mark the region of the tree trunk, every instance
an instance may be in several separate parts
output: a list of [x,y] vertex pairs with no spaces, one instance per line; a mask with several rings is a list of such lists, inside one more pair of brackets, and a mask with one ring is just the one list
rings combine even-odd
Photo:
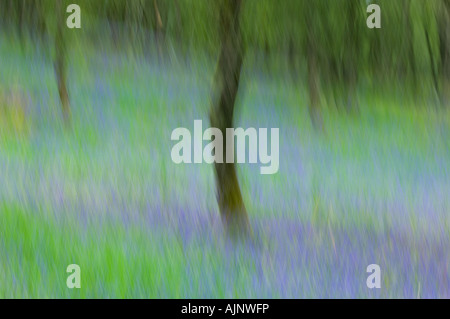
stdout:
[[155,19],[156,23],[155,28],[155,37],[157,46],[158,54],[158,58],[161,60],[163,56],[162,48],[163,34],[163,24],[161,16],[158,5],[157,0],[153,0],[154,9],[155,15]]
[[223,221],[228,230],[234,233],[246,233],[249,227],[247,214],[242,197],[238,181],[236,170],[234,163],[225,163],[226,155],[226,146],[228,142],[226,134],[226,128],[232,128],[234,108],[239,86],[240,74],[243,61],[242,45],[239,22],[239,17],[241,0],[224,0],[222,4],[220,16],[220,24],[221,50],[215,78],[218,96],[218,100],[212,108],[210,115],[210,119],[212,127],[217,127],[222,131],[224,142],[223,153],[224,163],[215,163],[215,167],[217,194],[218,204]]
[[64,19],[64,12],[63,7],[60,0],[55,2],[57,15],[56,20],[57,20],[55,40],[55,58],[54,65],[58,89],[60,99],[61,103],[64,120],[67,124],[69,122],[71,116],[69,98],[67,89],[66,78],[66,50],[64,38],[63,34],[65,26]]
[[401,43],[400,52],[399,56],[400,60],[397,64],[396,73],[398,81],[407,83],[411,79],[412,81],[413,93],[417,92],[416,69],[415,57],[414,48],[414,29],[412,24],[411,9],[411,0],[402,0],[401,11],[402,9],[402,24],[401,31],[403,35],[401,38]]
[[430,66],[432,74],[433,82],[435,88],[436,94],[440,95],[439,82],[438,78],[438,74],[436,70],[434,57],[430,39],[429,34],[427,29],[425,29],[425,34],[427,46],[428,53],[430,58]]

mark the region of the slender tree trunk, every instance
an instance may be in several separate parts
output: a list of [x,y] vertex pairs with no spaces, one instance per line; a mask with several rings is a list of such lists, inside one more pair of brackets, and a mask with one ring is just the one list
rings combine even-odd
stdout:
[[164,28],[161,16],[159,9],[157,0],[153,0],[154,9],[155,15],[155,19],[156,23],[155,28],[155,37],[157,46],[158,54],[159,59],[161,59],[163,55],[162,49],[163,33],[163,28]]
[[341,89],[340,85],[342,77],[341,76],[342,71],[342,67],[339,61],[340,59],[335,56],[337,55],[331,55],[328,60],[328,68],[327,72],[328,76],[328,84],[332,97],[333,103],[338,110],[340,110],[342,106],[341,95]]
[[412,21],[410,10],[411,4],[411,0],[404,0],[403,7],[404,5],[404,17],[406,25],[405,32],[407,32],[407,55],[409,62],[410,69],[414,88],[415,90],[417,87],[417,76],[415,56],[414,47],[414,37]]
[[64,19],[64,9],[60,0],[55,2],[56,8],[56,19],[57,21],[55,39],[55,58],[54,65],[58,89],[60,99],[61,103],[63,116],[66,123],[70,121],[71,114],[70,109],[70,105],[66,81],[66,46],[63,34],[65,26]]
[[411,14],[411,0],[402,0],[402,28],[403,36],[401,40],[400,62],[397,65],[396,71],[397,75],[399,81],[403,82],[407,82],[411,78],[414,90],[413,93],[416,92],[416,68],[414,48],[414,37],[412,21]]
[[439,82],[438,78],[438,74],[436,70],[435,62],[430,39],[429,35],[428,30],[425,29],[425,34],[427,46],[428,53],[430,58],[430,66],[432,74],[433,82],[435,88],[436,94],[440,95]]
[[[216,73],[216,83],[218,96],[218,100],[213,106],[211,110],[210,117],[211,125],[218,128],[222,131],[224,140],[223,154],[224,162],[226,158],[226,146],[229,142],[226,135],[226,128],[232,128],[234,108],[239,86],[240,75],[243,61],[242,45],[239,22],[241,0],[226,0],[222,2],[220,18],[221,51]],[[218,203],[221,215],[226,227],[234,233],[245,233],[248,229],[248,218],[240,190],[236,170],[234,163],[215,163],[216,182]]]

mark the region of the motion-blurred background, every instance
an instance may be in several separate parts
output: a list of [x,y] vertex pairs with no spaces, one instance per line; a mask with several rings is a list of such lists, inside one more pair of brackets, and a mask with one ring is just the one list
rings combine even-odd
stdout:
[[[0,0],[0,297],[51,298],[63,297],[128,298],[322,298],[421,298],[450,297],[450,2],[446,0],[128,0]],[[280,127],[280,168],[276,175],[259,175],[259,164],[220,165],[174,164],[171,159],[171,131],[179,126],[193,129],[194,118],[217,127]],[[66,266],[77,263],[81,269],[81,289],[66,288]],[[81,7],[81,29],[66,28],[67,6],[73,2]],[[381,29],[368,29],[366,7],[373,2],[381,7]],[[382,276],[381,289],[367,289],[368,264],[379,264]]]

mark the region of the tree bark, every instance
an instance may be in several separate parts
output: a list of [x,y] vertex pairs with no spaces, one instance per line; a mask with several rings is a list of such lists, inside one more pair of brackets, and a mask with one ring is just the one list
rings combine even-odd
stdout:
[[228,230],[234,233],[245,233],[248,228],[248,217],[242,197],[238,181],[236,170],[234,163],[226,163],[226,146],[228,142],[226,134],[226,128],[233,128],[233,116],[235,104],[239,86],[240,75],[243,61],[242,44],[239,22],[241,0],[223,0],[220,15],[220,26],[221,50],[215,78],[218,95],[218,100],[213,106],[211,110],[210,117],[211,125],[221,130],[223,135],[224,142],[223,153],[224,163],[215,163],[216,184],[218,204],[223,221]]
[[56,1],[56,10],[57,14],[56,19],[57,23],[56,27],[55,42],[55,58],[54,65],[58,89],[62,110],[63,116],[66,123],[70,121],[71,114],[70,107],[69,97],[67,89],[66,78],[66,45],[64,39],[63,32],[65,27],[64,18],[64,9],[62,5],[61,1]]

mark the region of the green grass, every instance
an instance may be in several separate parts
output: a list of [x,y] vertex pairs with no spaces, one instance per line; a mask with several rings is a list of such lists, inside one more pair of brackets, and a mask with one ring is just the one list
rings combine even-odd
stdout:
[[[39,296],[45,298],[89,298],[101,296],[109,298],[124,298],[138,295],[143,297],[172,296],[180,296],[179,281],[182,276],[185,262],[181,248],[176,242],[166,242],[162,233],[150,232],[138,227],[131,227],[127,229],[114,223],[106,222],[100,227],[96,224],[82,225],[77,221],[61,218],[59,222],[19,208],[1,207],[2,222],[0,228],[3,256],[1,264],[1,279],[0,294],[1,298],[26,298]],[[66,286],[66,267],[73,263],[80,265],[82,273],[82,289],[69,290]]]

